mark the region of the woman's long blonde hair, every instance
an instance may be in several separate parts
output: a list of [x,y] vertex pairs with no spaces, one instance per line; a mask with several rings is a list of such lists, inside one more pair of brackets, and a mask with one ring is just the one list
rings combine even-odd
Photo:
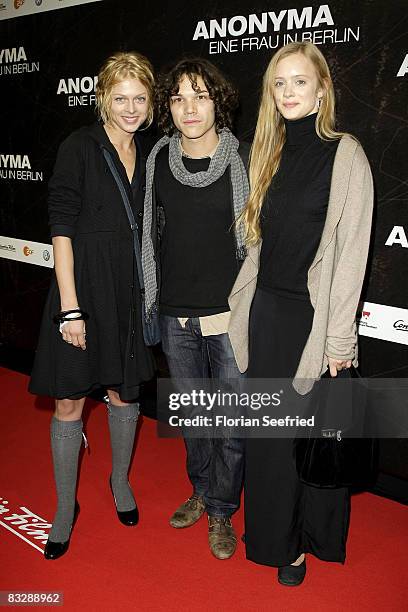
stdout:
[[318,87],[324,90],[316,121],[316,131],[319,137],[325,140],[338,139],[344,134],[335,130],[335,95],[329,68],[324,56],[316,46],[309,42],[295,42],[284,46],[274,54],[263,77],[263,88],[254,140],[251,149],[249,167],[250,195],[240,221],[244,223],[246,234],[246,241],[248,246],[256,244],[260,241],[260,213],[265,195],[273,177],[279,168],[283,146],[286,139],[286,132],[283,118],[276,107],[274,99],[274,80],[278,62],[283,58],[296,53],[301,53],[311,60],[315,68],[318,79]]

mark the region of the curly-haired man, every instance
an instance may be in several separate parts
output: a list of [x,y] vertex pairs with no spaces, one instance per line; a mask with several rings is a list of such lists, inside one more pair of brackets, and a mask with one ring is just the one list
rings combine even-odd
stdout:
[[[146,191],[143,231],[142,257],[145,286],[145,306],[147,320],[154,309],[159,308],[162,345],[175,386],[179,379],[202,379],[210,377],[225,381],[240,377],[228,335],[229,314],[228,297],[245,254],[244,236],[239,224],[235,223],[241,212],[248,194],[248,183],[245,166],[249,147],[240,145],[231,132],[232,119],[239,102],[236,90],[213,64],[201,58],[181,60],[159,80],[157,91],[158,124],[166,134],[154,147],[147,162]],[[231,558],[236,548],[236,537],[230,518],[238,508],[242,481],[244,440],[225,437],[210,437],[195,438],[185,434],[187,457],[187,472],[193,487],[192,496],[177,509],[169,521],[174,528],[190,527],[207,511],[208,517],[210,550],[219,559]]]

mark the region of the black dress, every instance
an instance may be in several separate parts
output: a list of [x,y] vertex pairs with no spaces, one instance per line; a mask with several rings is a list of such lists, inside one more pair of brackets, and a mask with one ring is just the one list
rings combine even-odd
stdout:
[[[288,378],[288,388],[293,390],[290,382],[295,373],[312,325],[313,311],[307,288],[307,274],[319,244],[326,216],[332,169],[338,141],[324,142],[315,133],[315,114],[299,120],[285,122],[287,139],[283,151],[280,167],[268,191],[261,213],[262,245],[257,287],[250,315],[250,338],[248,378]],[[259,563],[278,567],[291,564],[303,553],[312,553],[323,560],[344,562],[349,516],[349,494],[347,489],[325,490],[304,485],[298,479],[294,458],[293,438],[251,439],[247,440],[246,459],[245,508],[246,558]]]
[[67,236],[72,239],[75,283],[79,306],[90,315],[86,325],[86,351],[79,349],[63,341],[53,317],[60,309],[60,296],[54,272],[43,316],[37,350],[29,388],[30,392],[60,398],[80,399],[99,387],[116,389],[123,401],[132,401],[138,397],[140,383],[154,376],[154,362],[150,350],[144,345],[141,321],[141,299],[134,256],[132,235],[120,193],[103,156],[101,147],[107,148],[112,155],[126,187],[137,220],[142,220],[145,168],[145,155],[139,137],[136,135],[137,161],[134,176],[130,185],[125,170],[101,123],[75,131],[60,146],[52,178],[49,183],[49,217],[52,236]]

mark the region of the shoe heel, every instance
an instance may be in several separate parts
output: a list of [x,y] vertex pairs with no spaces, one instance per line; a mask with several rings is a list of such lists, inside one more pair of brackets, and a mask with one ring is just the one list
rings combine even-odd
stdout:
[[134,509],[127,511],[118,511],[117,506],[116,499],[112,488],[111,475],[109,479],[109,484],[110,488],[114,501],[116,511],[119,521],[126,526],[137,526],[139,519],[139,513],[137,503]]
[[45,559],[50,560],[55,560],[59,558],[65,554],[68,550],[71,538],[72,530],[77,520],[80,511],[80,507],[78,502],[76,499],[75,504],[73,520],[70,529],[69,539],[65,542],[55,542],[47,540],[44,551],[44,555]]

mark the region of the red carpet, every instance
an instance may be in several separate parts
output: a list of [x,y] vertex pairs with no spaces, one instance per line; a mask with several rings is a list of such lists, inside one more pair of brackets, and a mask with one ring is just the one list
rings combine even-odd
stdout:
[[[190,494],[190,488],[184,470],[184,447],[181,440],[157,439],[155,421],[144,417],[130,476],[138,501],[141,515],[140,525],[128,529],[118,522],[108,485],[110,458],[108,431],[104,405],[91,403],[84,417],[90,448],[83,456],[78,495],[81,511],[74,530],[68,554],[56,562],[43,560],[41,552],[13,532],[18,533],[41,549],[45,545],[11,519],[13,513],[22,514],[21,506],[44,519],[52,520],[55,499],[48,430],[52,407],[51,401],[43,398],[37,400],[26,391],[28,377],[0,368],[2,407],[0,417],[1,449],[0,528],[0,590],[63,591],[65,610],[210,611],[335,611],[401,611],[407,609],[408,591],[408,519],[406,507],[366,493],[353,497],[347,561],[345,565],[325,563],[309,556],[307,578],[301,587],[291,589],[279,586],[276,581],[275,570],[246,561],[242,542],[232,560],[219,561],[211,556],[207,543],[206,521],[202,519],[190,529],[177,531],[168,526],[168,518],[180,502]],[[238,533],[242,533],[243,511],[234,518]]]

